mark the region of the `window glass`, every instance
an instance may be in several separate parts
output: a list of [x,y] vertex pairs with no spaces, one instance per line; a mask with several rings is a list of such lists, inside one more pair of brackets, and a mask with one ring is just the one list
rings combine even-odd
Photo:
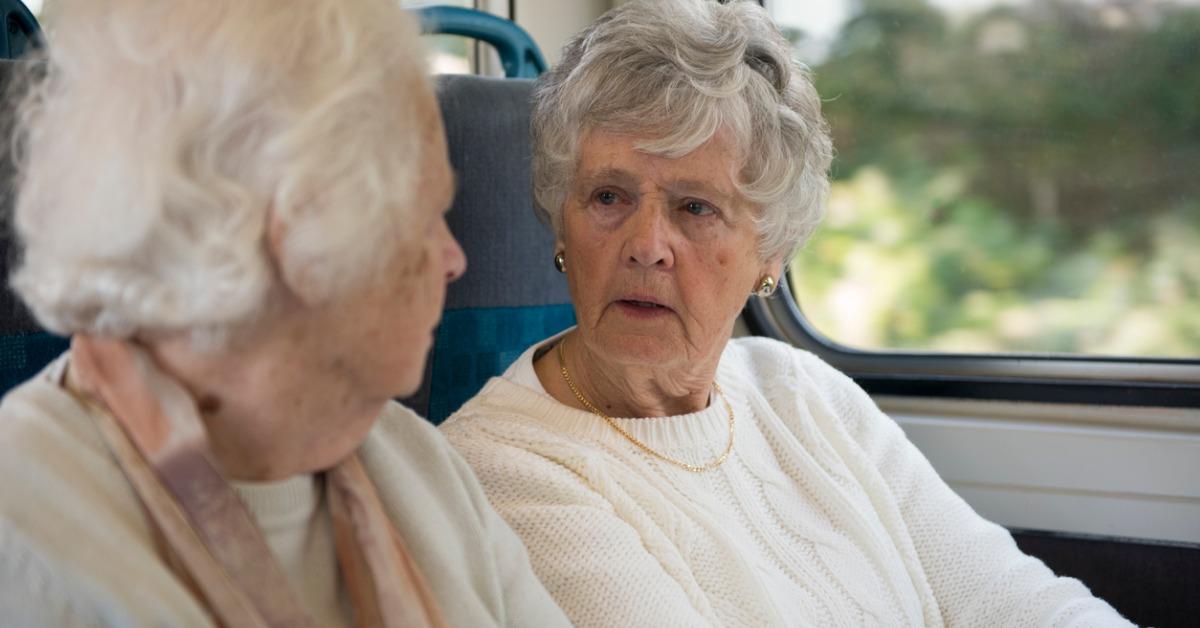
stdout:
[[[463,37],[451,35],[429,35],[424,37],[429,54],[430,71],[435,74],[475,74],[475,57],[479,52],[479,48],[474,41]],[[471,0],[448,0],[433,2],[426,0],[399,0],[399,4],[406,8],[412,8],[435,5],[442,6],[455,6],[474,9],[475,2]]]
[[791,265],[792,286],[802,312],[819,331],[835,342],[861,349],[955,352],[1018,352],[1177,357],[1200,357],[1200,70],[1200,0],[810,0],[767,4],[814,74],[837,147],[830,207],[821,229]]
[[473,60],[476,53],[476,43],[467,38],[453,35],[428,35],[423,38],[427,41],[427,48],[430,53],[430,71],[435,74],[473,74]]

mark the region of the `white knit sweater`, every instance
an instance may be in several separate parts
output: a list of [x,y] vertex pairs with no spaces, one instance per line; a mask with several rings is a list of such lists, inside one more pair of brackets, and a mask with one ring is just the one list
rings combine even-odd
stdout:
[[[492,502],[524,540],[537,573],[576,626],[1128,626],[1128,622],[1074,579],[1057,577],[1038,560],[1021,553],[1006,530],[981,518],[940,479],[924,457],[853,382],[812,355],[768,339],[731,340],[716,373],[736,414],[734,454],[718,469],[695,474],[647,456],[596,416],[562,405],[546,395],[532,368],[534,347],[441,427],[475,470]],[[648,419],[618,419],[633,435],[659,452],[696,465],[710,462],[725,449],[728,433],[725,405],[715,399],[706,410],[689,415]]]

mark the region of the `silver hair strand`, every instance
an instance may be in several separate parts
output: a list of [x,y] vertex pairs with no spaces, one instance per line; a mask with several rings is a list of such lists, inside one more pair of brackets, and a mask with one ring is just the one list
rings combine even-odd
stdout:
[[821,219],[829,191],[828,172],[833,153],[827,126],[821,114],[820,101],[806,68],[792,57],[790,46],[761,7],[751,1],[679,0],[634,0],[610,11],[565,45],[560,64],[537,81],[533,101],[532,124],[533,160],[532,164],[535,211],[560,234],[562,209],[576,166],[580,139],[588,129],[597,128],[644,137],[637,149],[673,158],[688,154],[720,132],[730,133],[738,152],[733,177],[743,198],[761,207],[758,224],[761,257],[787,259],[811,234]]
[[[246,321],[265,309],[277,273],[304,283],[310,294],[326,299],[383,265],[403,242],[405,215],[419,172],[421,137],[411,92],[431,89],[422,70],[423,54],[413,20],[391,0],[206,0],[202,2],[158,2],[147,0],[59,0],[47,6],[47,46],[18,112],[19,193],[12,222],[23,247],[21,263],[9,280],[43,326],[55,332],[129,336],[145,329],[187,331],[220,329]],[[272,270],[265,247],[268,216],[283,224],[282,260]]]

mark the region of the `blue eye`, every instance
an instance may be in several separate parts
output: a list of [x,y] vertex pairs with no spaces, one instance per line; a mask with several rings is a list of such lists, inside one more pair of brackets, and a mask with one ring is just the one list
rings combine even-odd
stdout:
[[620,200],[617,194],[611,191],[601,191],[595,196],[598,202],[604,205],[611,205],[615,204]]
[[696,216],[705,216],[714,213],[713,208],[707,204],[699,201],[690,201],[685,204],[685,210]]

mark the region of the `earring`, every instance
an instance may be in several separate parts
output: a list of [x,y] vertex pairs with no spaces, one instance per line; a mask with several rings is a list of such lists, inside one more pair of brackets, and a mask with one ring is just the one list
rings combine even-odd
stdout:
[[764,298],[773,295],[776,290],[776,280],[770,275],[764,275],[760,280],[754,294]]
[[555,254],[554,259],[554,265],[557,270],[561,273],[565,273],[566,269],[565,256],[565,251],[560,251]]

